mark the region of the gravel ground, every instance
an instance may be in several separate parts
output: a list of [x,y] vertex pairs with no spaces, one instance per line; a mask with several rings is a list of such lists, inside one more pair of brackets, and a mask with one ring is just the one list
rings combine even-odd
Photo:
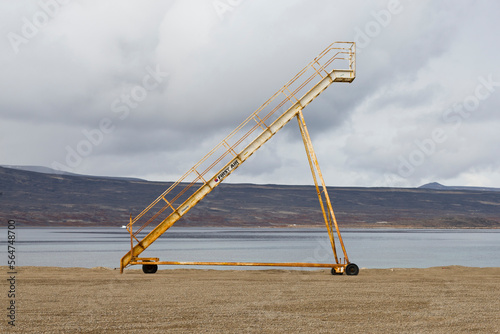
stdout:
[[[154,275],[146,275],[139,269],[127,269],[123,275],[117,270],[102,268],[85,269],[81,268],[19,267],[16,276],[16,327],[9,326],[6,319],[9,283],[5,278],[1,280],[2,309],[3,313],[0,332],[35,333],[238,333],[331,333],[500,333],[500,268],[475,268],[452,266],[423,269],[361,269],[358,276],[331,276],[328,270],[309,271],[287,270],[233,270],[161,269]],[[3,277],[7,276],[7,267],[1,267]]]

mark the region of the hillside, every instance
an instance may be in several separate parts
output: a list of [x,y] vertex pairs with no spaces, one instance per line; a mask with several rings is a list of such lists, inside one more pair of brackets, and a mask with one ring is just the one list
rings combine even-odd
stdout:
[[500,188],[484,187],[459,186],[445,186],[441,184],[436,182],[432,182],[421,186],[418,188],[424,189],[445,190],[461,190],[482,191],[500,191]]
[[[20,225],[31,226],[121,226],[128,222],[130,213],[136,215],[171,184],[167,182],[152,182],[136,179],[95,177],[91,176],[52,174],[0,167],[0,211],[4,219],[15,219]],[[337,219],[342,228],[356,227],[455,228],[500,228],[500,192],[486,190],[450,189],[443,186],[438,189],[418,188],[377,188],[333,187],[329,189]],[[221,184],[177,224],[200,226],[322,226],[322,219],[314,186],[261,185],[245,184]]]

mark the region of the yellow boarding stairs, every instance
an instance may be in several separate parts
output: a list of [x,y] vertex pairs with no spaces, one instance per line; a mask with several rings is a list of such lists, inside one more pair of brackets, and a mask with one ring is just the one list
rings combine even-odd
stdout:
[[[140,213],[135,217],[131,216],[127,229],[130,234],[130,250],[121,259],[120,268],[121,272],[129,265],[142,265],[144,273],[156,273],[158,265],[207,265],[252,266],[317,267],[329,267],[332,274],[340,274],[357,275],[359,271],[358,266],[349,261],[327,191],[303,116],[302,110],[333,82],[352,82],[355,78],[355,42],[335,42],[322,52],[224,139]],[[305,147],[334,256],[335,263],[266,263],[244,262],[193,262],[161,261],[157,258],[142,258],[138,256],[205,197],[293,118],[297,119]],[[342,249],[343,259],[339,258],[337,253],[335,233]],[[140,240],[139,233],[149,226],[151,231]]]

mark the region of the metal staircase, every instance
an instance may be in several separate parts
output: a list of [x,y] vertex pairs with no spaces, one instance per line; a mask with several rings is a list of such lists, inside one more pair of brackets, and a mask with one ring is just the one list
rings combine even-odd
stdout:
[[[207,195],[291,120],[297,117],[319,197],[335,258],[336,264],[304,264],[299,266],[315,266],[332,267],[332,273],[348,272],[349,263],[321,173],[310,140],[302,113],[303,109],[333,82],[352,82],[355,77],[355,42],[335,42],[321,53],[217,145],[206,155],[140,213],[135,217],[131,217],[127,226],[131,239],[130,251],[122,257],[120,265],[121,271],[129,265],[142,264],[145,271],[155,272],[157,264],[201,264],[224,265],[291,265],[287,264],[266,263],[254,264],[250,263],[190,262],[161,261],[157,258],[138,258],[141,253]],[[333,235],[334,227],[342,247],[344,255],[344,263],[340,263],[336,253],[335,240]],[[150,232],[142,238],[139,234],[147,228]],[[317,180],[322,183],[319,187]]]

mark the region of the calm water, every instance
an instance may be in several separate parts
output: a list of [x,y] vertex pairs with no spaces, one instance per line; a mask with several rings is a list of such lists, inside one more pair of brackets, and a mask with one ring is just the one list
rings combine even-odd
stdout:
[[[318,262],[334,262],[326,230],[318,228],[310,229],[197,228],[173,227],[145,251],[141,256],[148,257],[158,257],[162,260],[185,261]],[[394,267],[413,268],[453,265],[484,267],[500,267],[500,230],[378,230],[353,229],[341,231],[350,261],[367,268],[390,268]],[[130,240],[127,230],[120,228],[38,228],[16,227],[16,254],[19,266],[103,267],[118,268],[120,259],[130,248]],[[5,249],[7,230],[2,228],[3,237],[0,246]],[[211,267],[217,269],[242,269],[242,267]],[[4,257],[2,266],[7,264]]]

